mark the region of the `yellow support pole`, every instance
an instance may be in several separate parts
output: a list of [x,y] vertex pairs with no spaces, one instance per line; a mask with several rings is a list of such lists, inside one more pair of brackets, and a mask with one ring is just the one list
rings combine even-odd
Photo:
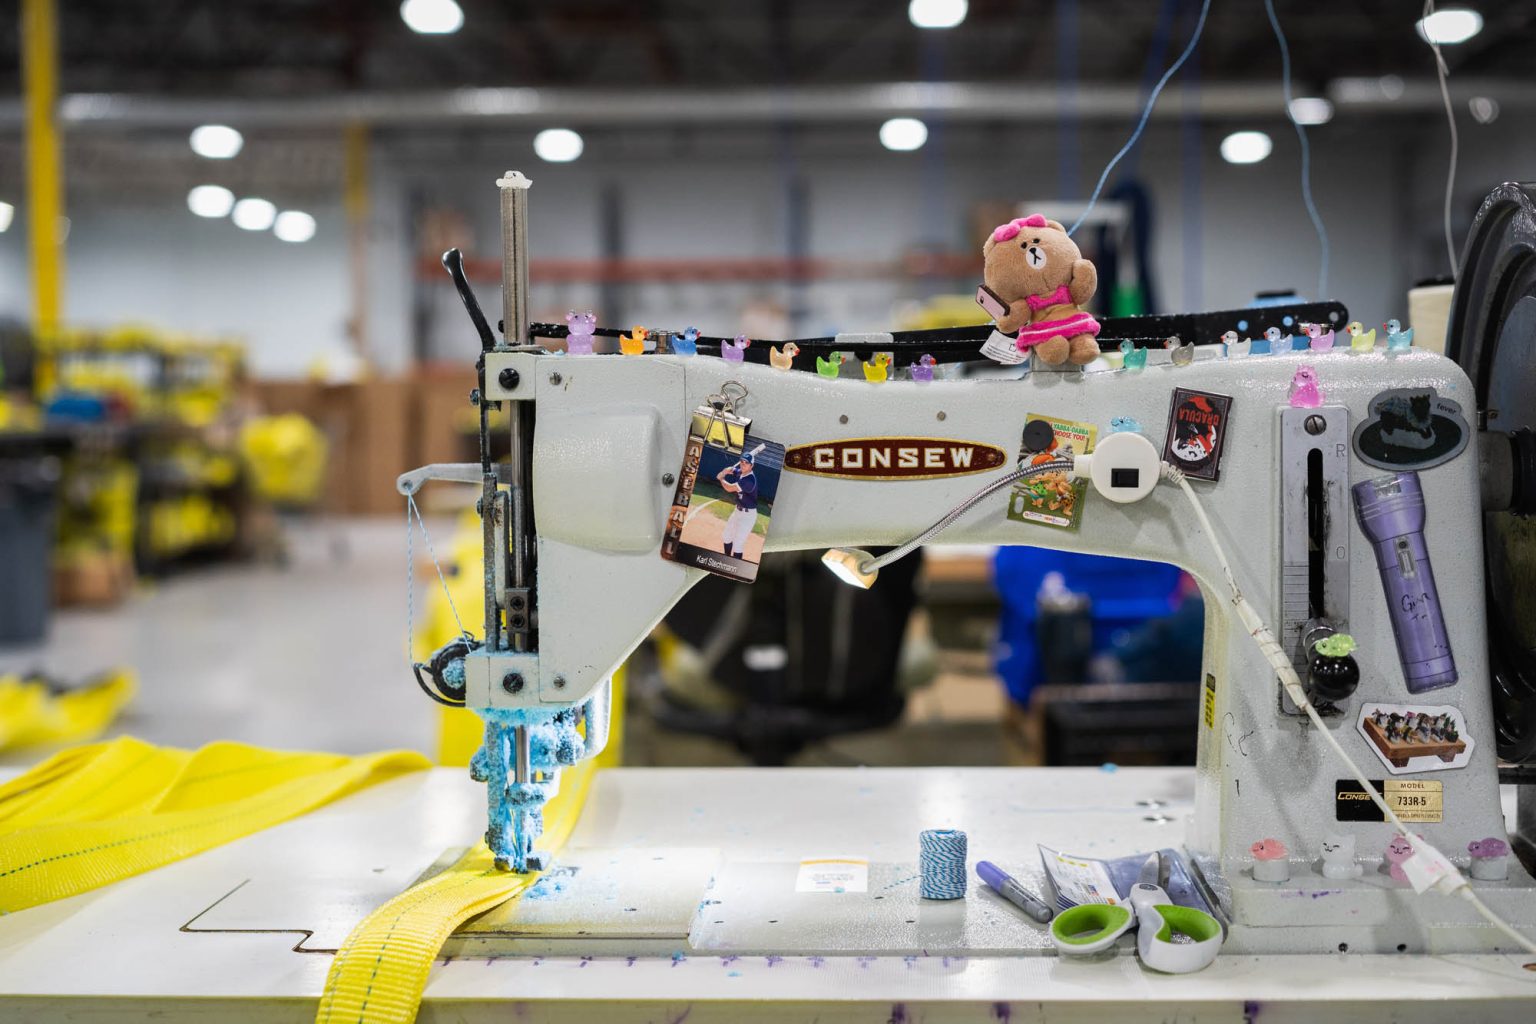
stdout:
[[38,334],[53,334],[61,323],[65,261],[61,228],[63,221],[63,175],[57,119],[58,59],[55,0],[21,0],[21,46],[26,115],[27,213],[34,321]]
[[354,348],[359,356],[367,358],[369,346],[368,289],[368,255],[370,200],[368,167],[370,143],[370,128],[366,123],[357,122],[347,125],[344,134],[344,179],[343,196],[348,235],[351,301],[350,327]]

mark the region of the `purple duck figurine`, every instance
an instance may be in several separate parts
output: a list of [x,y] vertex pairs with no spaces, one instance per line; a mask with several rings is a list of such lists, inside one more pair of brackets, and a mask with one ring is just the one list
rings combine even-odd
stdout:
[[733,341],[723,342],[721,346],[721,357],[727,361],[738,363],[744,362],[744,353],[751,343],[745,335],[738,334]]
[[934,368],[936,364],[935,358],[929,354],[922,354],[910,368],[911,380],[918,382],[932,382],[934,378]]
[[566,320],[569,331],[567,338],[567,352],[571,355],[593,355],[593,337],[595,329],[596,319],[593,312],[578,313],[573,310],[567,313]]
[[1335,333],[1331,328],[1325,333],[1321,324],[1305,323],[1301,325],[1305,334],[1309,340],[1309,345],[1312,351],[1321,352],[1328,351],[1333,348],[1335,340]]

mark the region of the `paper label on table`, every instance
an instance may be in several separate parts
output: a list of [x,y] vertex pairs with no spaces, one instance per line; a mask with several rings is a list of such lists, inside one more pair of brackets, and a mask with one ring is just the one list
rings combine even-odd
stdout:
[[802,893],[863,893],[868,891],[868,877],[869,863],[867,858],[847,856],[829,856],[801,859],[794,891]]
[[1055,888],[1058,905],[1063,909],[1078,905],[1091,903],[1119,905],[1122,901],[1103,861],[1072,856],[1041,846],[1042,862]]
[[[1442,823],[1444,812],[1443,783],[1437,780],[1388,779],[1384,780],[1371,780],[1373,787],[1404,823]],[[1336,820],[1342,821],[1384,822],[1384,816],[1356,780],[1339,778],[1336,782]]]

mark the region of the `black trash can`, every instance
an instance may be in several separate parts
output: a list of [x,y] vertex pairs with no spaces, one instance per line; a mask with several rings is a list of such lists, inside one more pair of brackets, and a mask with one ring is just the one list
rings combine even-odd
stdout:
[[52,602],[51,558],[54,539],[54,526],[61,472],[61,457],[69,442],[59,434],[0,432],[0,645],[35,643],[44,639],[49,624]]

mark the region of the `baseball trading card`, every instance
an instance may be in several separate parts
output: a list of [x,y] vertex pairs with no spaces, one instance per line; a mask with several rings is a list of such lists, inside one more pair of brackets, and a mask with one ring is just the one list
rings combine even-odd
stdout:
[[1228,425],[1231,397],[1183,388],[1175,388],[1172,398],[1169,423],[1165,442],[1164,459],[1179,468],[1187,478],[1215,481],[1219,479],[1220,463]]
[[694,417],[661,549],[661,557],[742,582],[755,581],[784,463],[784,446],[748,433],[748,421],[702,408]]
[[[1010,520],[1035,523],[1063,529],[1076,529],[1080,523],[1088,486],[1087,479],[1072,479],[1066,472],[1053,472],[1021,480],[1010,492],[1007,516]],[[1029,413],[1025,423],[1041,419],[1053,429],[1052,445],[1045,453],[1023,450],[1021,441],[1020,464],[1047,462],[1092,452],[1097,429],[1094,425]]]

